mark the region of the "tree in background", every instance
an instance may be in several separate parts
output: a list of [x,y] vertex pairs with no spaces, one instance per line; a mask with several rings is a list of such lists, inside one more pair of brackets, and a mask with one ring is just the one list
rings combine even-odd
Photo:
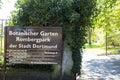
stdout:
[[2,1],[0,0],[0,9],[1,7]]
[[[119,23],[120,19],[120,14],[119,16],[120,12],[120,0],[97,0],[97,13],[98,13],[96,17],[94,18],[93,25],[97,31],[101,29],[100,28],[103,30],[105,38],[104,36],[104,39],[107,39],[105,43],[105,40],[103,40],[105,45],[106,42],[108,46],[109,45],[114,46],[116,45],[120,45],[119,36],[117,35],[120,35],[120,21]],[[100,32],[99,35],[101,34]],[[102,35],[99,37],[100,38]],[[98,34],[97,32],[96,34]]]
[[72,53],[72,58],[73,62],[72,71],[71,69],[72,74],[76,75],[76,73],[80,74],[82,58],[82,51],[83,47],[86,42],[85,38],[87,29],[90,28],[87,26],[91,26],[91,24],[90,17],[93,16],[94,9],[96,5],[96,4],[95,0],[18,0],[16,4],[16,6],[17,10],[13,12],[13,19],[14,25],[25,26],[39,26],[43,27],[48,26],[48,27],[52,26],[61,26],[63,29],[63,40],[65,44],[69,46]]

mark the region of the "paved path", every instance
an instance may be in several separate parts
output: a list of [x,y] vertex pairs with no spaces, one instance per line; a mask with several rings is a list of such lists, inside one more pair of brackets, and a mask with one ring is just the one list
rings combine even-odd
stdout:
[[98,49],[94,49],[90,50],[92,49],[89,49],[85,50],[85,52],[83,56],[82,73],[84,74],[82,75],[80,80],[120,80],[120,55],[116,55],[102,56],[98,56],[96,55],[102,53],[105,51]]

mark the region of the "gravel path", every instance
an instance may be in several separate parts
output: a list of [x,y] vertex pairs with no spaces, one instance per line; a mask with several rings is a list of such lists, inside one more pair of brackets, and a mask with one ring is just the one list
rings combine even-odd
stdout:
[[82,66],[83,64],[82,69],[82,74],[83,74],[79,80],[120,80],[120,55],[116,55],[102,56],[98,56],[96,55],[102,53],[105,51],[98,49],[87,49],[83,55],[83,61]]

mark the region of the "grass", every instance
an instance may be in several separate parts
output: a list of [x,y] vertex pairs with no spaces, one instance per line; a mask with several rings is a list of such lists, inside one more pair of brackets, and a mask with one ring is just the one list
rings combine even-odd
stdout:
[[0,37],[0,55],[3,55],[4,49],[4,38],[2,37]]
[[[120,46],[114,46],[116,47],[111,46],[107,46],[108,50],[107,48],[108,55],[113,55],[120,54]],[[97,48],[101,49],[106,50],[106,46],[104,45],[98,45],[92,44],[94,45],[90,46],[87,44],[85,46],[86,49],[92,49]],[[100,55],[106,55],[104,54],[106,53],[102,54]]]
[[4,38],[0,36],[0,67],[2,67],[4,62],[2,61],[4,61],[3,57],[4,49]]
[[89,44],[85,44],[85,48],[87,49],[94,48],[102,48],[102,49],[106,46],[100,45],[96,45],[94,44],[90,46]]
[[108,50],[120,50],[120,46],[112,47],[113,46],[108,46]]
[[4,63],[4,59],[3,56],[0,56],[0,67],[2,67]]

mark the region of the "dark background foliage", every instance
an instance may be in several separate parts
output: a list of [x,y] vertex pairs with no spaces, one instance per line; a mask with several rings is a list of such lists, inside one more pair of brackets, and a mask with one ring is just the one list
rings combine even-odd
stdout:
[[87,29],[90,28],[87,26],[91,26],[91,21],[90,17],[94,15],[93,11],[94,12],[96,4],[96,1],[94,0],[18,0],[16,4],[16,6],[17,10],[12,13],[14,25],[23,26],[39,26],[43,27],[48,26],[48,27],[52,26],[59,26],[63,28],[63,38],[64,42],[70,46],[72,53],[73,65],[74,63],[72,70],[71,70],[73,74],[79,73],[80,74],[81,65],[82,59],[82,50],[84,45],[86,41],[85,38]]

